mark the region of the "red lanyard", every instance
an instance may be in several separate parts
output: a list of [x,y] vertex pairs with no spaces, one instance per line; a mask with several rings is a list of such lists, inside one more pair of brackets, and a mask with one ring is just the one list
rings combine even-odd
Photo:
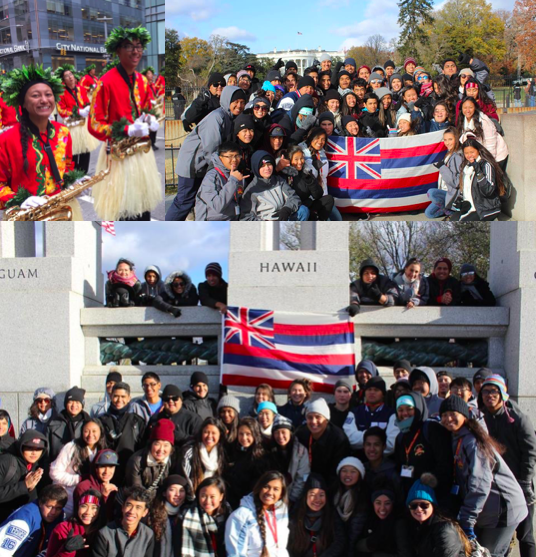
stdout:
[[406,464],[408,464],[409,460],[409,455],[420,433],[420,428],[416,433],[409,447],[407,448],[405,448],[406,458]]
[[316,538],[315,532],[311,531],[311,538],[310,538],[312,542],[313,557],[317,557],[316,544],[317,536]]
[[213,532],[211,532],[210,535],[211,536],[212,548],[213,548],[215,557],[217,557],[217,547],[216,534]]
[[310,437],[308,449],[309,461],[311,467],[312,465],[312,449],[313,439],[312,434]]
[[275,511],[275,508],[272,512],[273,516],[273,523],[270,522],[269,512],[265,510],[265,516],[266,522],[272,534],[274,540],[277,548],[278,546],[277,524],[277,523]]

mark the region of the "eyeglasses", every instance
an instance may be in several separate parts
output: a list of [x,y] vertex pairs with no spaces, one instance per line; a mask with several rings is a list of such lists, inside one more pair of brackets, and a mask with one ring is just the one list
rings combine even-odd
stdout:
[[411,503],[409,506],[410,510],[414,511],[420,508],[420,509],[424,510],[428,510],[431,504],[427,502],[418,502],[416,503]]
[[241,155],[220,155],[221,158],[226,158],[230,160],[239,160],[241,159]]
[[155,382],[153,383],[144,383],[142,386],[142,388],[146,389],[147,388],[153,388],[157,386],[159,384]]
[[481,391],[483,396],[498,396],[500,395],[500,391],[495,389],[482,389]]
[[123,46],[123,47],[127,52],[131,52],[135,51],[143,53],[144,49],[145,48],[141,45],[139,45],[128,44]]
[[176,402],[181,398],[178,396],[171,396],[163,399],[164,402],[168,402],[168,403],[172,401],[175,402]]
[[460,74],[460,79],[468,79],[469,75],[462,74],[461,76]]
[[268,108],[267,107],[263,105],[264,106],[253,106],[254,110],[267,112],[268,110]]
[[213,83],[212,86],[217,87],[222,86],[220,87],[225,87],[225,84],[221,82],[216,82],[218,83]]
[[418,82],[419,81],[421,81],[425,79],[429,79],[429,76],[425,74],[423,76],[422,74],[417,77]]

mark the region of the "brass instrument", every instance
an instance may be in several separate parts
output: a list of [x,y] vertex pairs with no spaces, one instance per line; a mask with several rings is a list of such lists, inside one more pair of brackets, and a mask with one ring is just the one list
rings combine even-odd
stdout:
[[[141,138],[129,137],[112,144],[110,150],[111,159],[118,161],[124,160],[127,157],[132,156],[138,152],[148,153],[151,149],[151,142],[150,138]],[[165,116],[162,116],[156,120],[160,123],[165,120]]]
[[58,194],[48,198],[45,204],[37,207],[26,209],[22,209],[18,206],[11,207],[5,211],[3,220],[8,221],[70,221],[72,218],[72,210],[68,203],[69,201],[78,196],[85,190],[104,179],[110,173],[111,167],[111,160],[107,168],[90,178],[84,178],[79,182],[74,184],[63,190]]
[[85,125],[86,121],[86,118],[82,118],[74,119],[71,117],[67,117],[63,122],[66,127],[71,128],[72,128]]

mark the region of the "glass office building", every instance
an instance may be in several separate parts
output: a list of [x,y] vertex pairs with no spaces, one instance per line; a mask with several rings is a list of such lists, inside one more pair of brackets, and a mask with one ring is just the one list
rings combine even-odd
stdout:
[[[145,23],[145,0],[0,0],[0,71],[6,71],[25,64],[38,63],[54,69],[65,63],[73,64],[78,70],[84,69],[88,64],[96,63],[98,71],[106,64],[105,39],[105,23],[98,19],[109,18],[106,23],[108,31],[117,26],[133,27]],[[157,0],[146,0],[150,3]],[[145,65],[145,58],[141,65]]]
[[152,39],[151,43],[148,45],[146,53],[147,61],[147,65],[154,67],[157,73],[165,63],[165,0],[145,0],[145,25],[151,35]]

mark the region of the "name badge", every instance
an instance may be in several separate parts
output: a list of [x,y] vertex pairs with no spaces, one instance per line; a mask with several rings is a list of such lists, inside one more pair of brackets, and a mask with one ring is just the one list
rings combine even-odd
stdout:
[[413,466],[409,466],[403,465],[401,469],[401,477],[408,478],[413,478],[414,472],[414,468]]
[[451,489],[451,494],[456,495],[460,494],[459,493],[459,485],[454,484]]
[[240,207],[241,206],[237,205],[235,207],[235,215],[239,216],[240,214]]

